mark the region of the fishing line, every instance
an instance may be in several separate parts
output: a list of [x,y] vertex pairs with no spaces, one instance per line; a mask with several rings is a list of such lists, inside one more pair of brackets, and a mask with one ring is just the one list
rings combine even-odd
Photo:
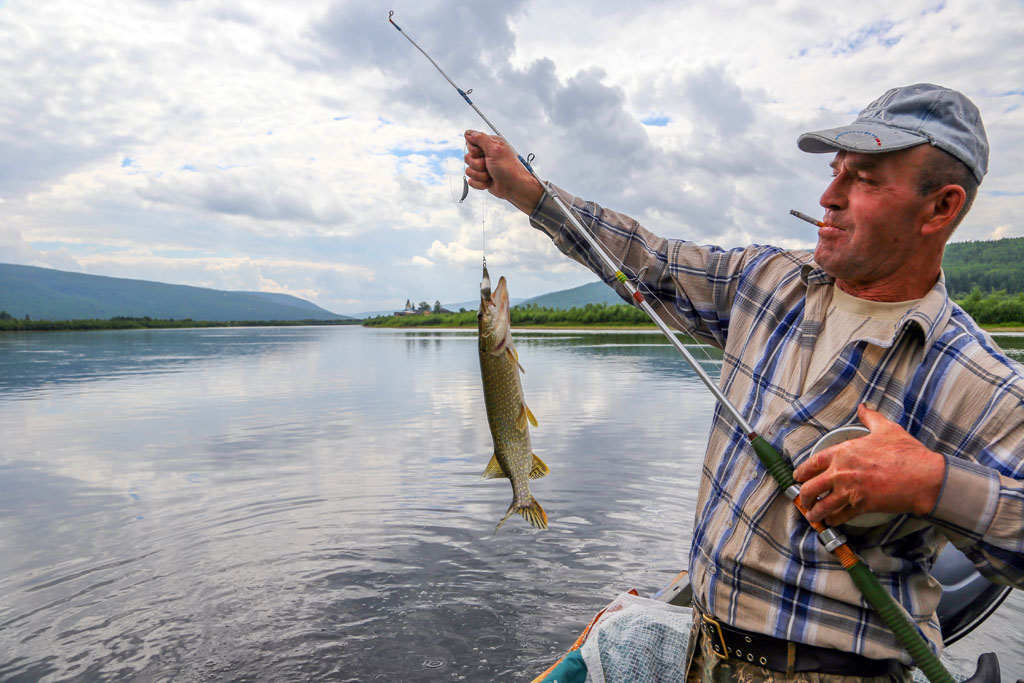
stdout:
[[[712,356],[708,351],[710,344],[702,343],[695,332],[696,328],[679,316],[675,310],[675,306],[664,301],[645,283],[643,279],[647,271],[646,267],[638,272],[625,265],[622,259],[617,259],[617,270],[627,276],[636,286],[642,295],[659,303],[663,311],[680,332],[690,338],[709,363],[717,367],[720,361]],[[586,219],[576,205],[576,201],[580,196],[570,194],[570,208],[581,222]],[[611,251],[606,242],[602,242],[601,237],[595,233],[591,233],[594,239],[599,242],[606,251]]]

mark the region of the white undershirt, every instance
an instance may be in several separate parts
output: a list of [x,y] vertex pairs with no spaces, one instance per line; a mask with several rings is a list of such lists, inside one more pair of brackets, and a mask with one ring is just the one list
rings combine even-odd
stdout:
[[878,302],[855,297],[833,285],[833,297],[811,355],[808,370],[804,378],[804,391],[825,373],[848,343],[855,339],[869,338],[881,341],[891,339],[897,324],[910,309],[918,303],[920,299],[898,302]]

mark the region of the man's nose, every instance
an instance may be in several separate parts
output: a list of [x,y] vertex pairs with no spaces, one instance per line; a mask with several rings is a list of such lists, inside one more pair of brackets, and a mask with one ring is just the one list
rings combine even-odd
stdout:
[[819,199],[819,204],[824,208],[828,210],[841,210],[845,208],[847,199],[841,175],[834,178],[821,195]]

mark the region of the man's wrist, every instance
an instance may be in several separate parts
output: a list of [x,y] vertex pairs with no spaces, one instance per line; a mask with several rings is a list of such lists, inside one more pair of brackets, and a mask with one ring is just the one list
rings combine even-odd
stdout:
[[913,508],[913,513],[918,516],[927,516],[933,512],[937,504],[945,482],[948,465],[944,456],[936,452],[927,450],[927,455],[922,460],[921,465],[923,474],[921,483],[914,497]]
[[544,189],[536,178],[531,177],[532,183],[524,183],[523,189],[507,199],[518,209],[528,215],[532,214],[545,193]]

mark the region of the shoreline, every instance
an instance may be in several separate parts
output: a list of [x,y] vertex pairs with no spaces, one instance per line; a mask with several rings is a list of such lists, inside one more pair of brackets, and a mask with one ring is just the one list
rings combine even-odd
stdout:
[[[107,321],[82,321],[55,321],[42,320],[29,322],[26,326],[9,328],[0,325],[0,333],[7,332],[97,331],[104,330],[149,329],[230,328],[262,327],[325,326],[347,326],[356,325],[369,328],[397,330],[476,330],[476,325],[362,325],[360,320],[330,321],[233,321],[229,322],[211,321],[179,321],[155,320],[150,324],[128,321],[121,325]],[[513,325],[515,330],[600,331],[660,332],[656,325],[574,324],[563,325],[559,324],[540,325]],[[1012,333],[1024,333],[1024,322],[1010,324],[984,325],[978,326],[989,334]],[[680,335],[688,333],[676,330]]]

